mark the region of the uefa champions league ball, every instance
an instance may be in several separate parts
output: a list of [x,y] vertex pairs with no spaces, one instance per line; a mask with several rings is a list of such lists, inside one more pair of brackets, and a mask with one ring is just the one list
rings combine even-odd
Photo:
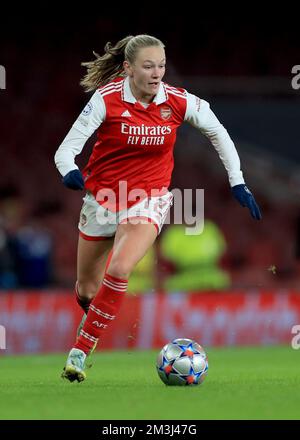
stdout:
[[179,386],[194,385],[198,385],[202,383],[207,375],[208,367],[208,361],[207,356],[203,348],[196,342],[190,339],[183,339],[176,339],[164,346],[158,355],[156,365],[157,371],[160,378],[166,385],[175,385]]

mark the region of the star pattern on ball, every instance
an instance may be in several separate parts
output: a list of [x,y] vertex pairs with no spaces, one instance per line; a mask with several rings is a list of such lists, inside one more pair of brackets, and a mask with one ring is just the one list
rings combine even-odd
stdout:
[[159,370],[165,373],[167,377],[173,371],[174,373],[173,366],[174,360],[172,361],[168,361],[163,355],[163,362],[161,366],[160,365]]
[[193,342],[191,342],[191,343],[187,345],[184,345],[176,344],[181,348],[182,352],[180,356],[181,357],[187,356],[191,358],[192,358],[195,353],[198,353],[198,351],[193,348]]
[[194,371],[193,366],[191,366],[189,374],[186,376],[185,377],[185,378],[187,385],[198,384],[199,379],[202,373],[203,372],[198,372],[198,373]]

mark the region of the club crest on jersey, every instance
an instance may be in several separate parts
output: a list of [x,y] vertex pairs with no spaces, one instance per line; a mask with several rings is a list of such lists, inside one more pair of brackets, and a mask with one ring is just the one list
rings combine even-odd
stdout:
[[171,117],[172,111],[170,107],[161,107],[160,110],[160,112],[162,119],[166,120],[170,118]]

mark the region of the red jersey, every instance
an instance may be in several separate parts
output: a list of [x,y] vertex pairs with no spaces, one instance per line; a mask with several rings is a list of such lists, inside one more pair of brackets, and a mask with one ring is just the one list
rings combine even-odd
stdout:
[[[127,195],[133,190],[140,190],[149,196],[154,195],[153,190],[165,192],[170,184],[174,161],[173,154],[177,128],[183,123],[186,111],[186,95],[185,90],[172,87],[164,83],[160,84],[159,90],[153,102],[149,104],[146,108],[134,98],[130,90],[128,78],[119,78],[97,89],[105,108],[97,109],[103,114],[102,122],[97,131],[97,139],[88,163],[83,171],[86,189],[90,190],[98,201],[102,204],[105,188],[116,193],[116,210],[124,209],[124,202],[129,207],[141,199],[136,197],[137,191],[131,193],[131,200],[127,200]],[[123,187],[127,186],[126,201],[120,193],[119,182],[124,182]],[[86,113],[91,109],[86,108]]]
[[180,88],[172,87],[162,82],[152,103],[145,107],[133,97],[128,78],[119,78],[100,88],[95,92],[75,122],[55,154],[55,163],[62,176],[79,167],[75,164],[75,157],[80,154],[88,138],[97,130],[97,140],[87,165],[84,170],[85,186],[95,197],[99,203],[105,205],[104,194],[108,194],[111,204],[105,204],[112,210],[119,210],[132,205],[147,196],[166,192],[170,183],[173,166],[173,150],[176,139],[176,131],[184,120],[197,129],[209,139],[216,150],[226,169],[231,186],[244,183],[243,174],[240,168],[240,160],[234,144],[227,131],[210,108],[208,102]]

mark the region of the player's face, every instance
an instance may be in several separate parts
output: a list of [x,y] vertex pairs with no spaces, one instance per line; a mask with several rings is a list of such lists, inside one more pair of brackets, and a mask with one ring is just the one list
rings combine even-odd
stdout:
[[146,97],[152,97],[156,95],[159,89],[160,83],[165,73],[165,67],[166,61],[164,48],[157,46],[152,46],[143,48],[138,51],[136,58],[133,64],[129,65],[127,73],[129,74],[132,89],[133,93],[139,95],[141,98]]

